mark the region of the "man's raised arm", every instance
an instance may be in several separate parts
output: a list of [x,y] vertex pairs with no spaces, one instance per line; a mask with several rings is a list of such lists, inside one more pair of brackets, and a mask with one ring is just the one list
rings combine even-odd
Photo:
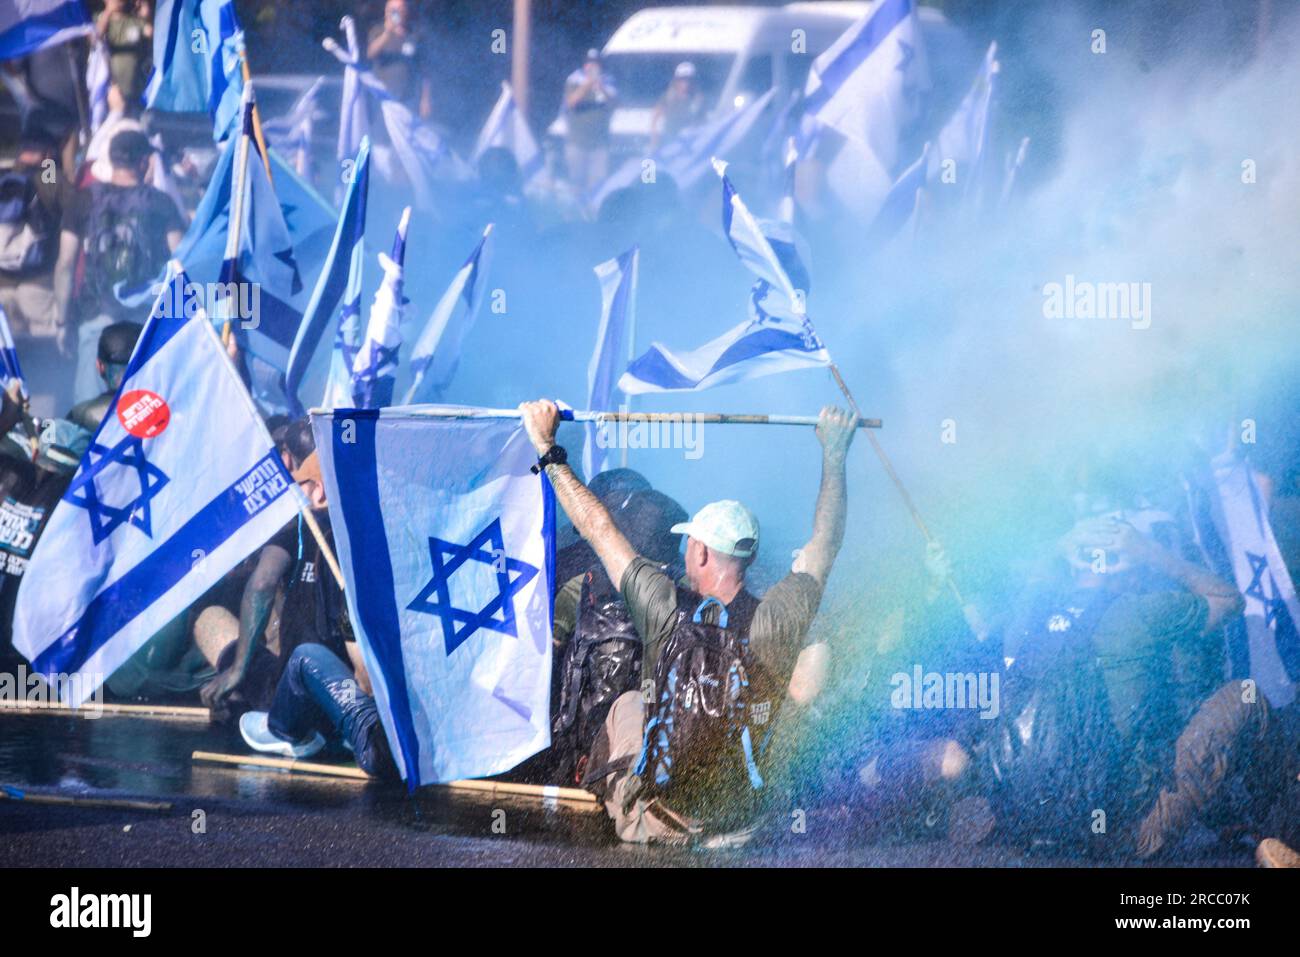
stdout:
[[816,434],[823,447],[822,480],[815,508],[812,538],[803,548],[794,570],[809,573],[824,587],[835,558],[843,541],[847,512],[847,495],[845,469],[845,458],[855,432],[856,417],[850,413],[828,406],[821,410]]
[[[619,530],[604,505],[578,478],[567,464],[549,464],[545,470],[560,503],[579,534],[592,546],[614,586],[620,589],[624,572],[637,556],[631,545]],[[548,399],[522,403],[519,407],[527,433],[540,457],[556,445],[555,436],[560,419],[558,407]]]

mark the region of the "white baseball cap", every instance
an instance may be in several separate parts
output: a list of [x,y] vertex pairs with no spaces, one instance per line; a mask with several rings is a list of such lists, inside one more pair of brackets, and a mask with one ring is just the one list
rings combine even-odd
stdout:
[[757,552],[759,538],[759,524],[752,512],[742,504],[733,500],[723,500],[704,505],[688,522],[672,525],[671,533],[686,535],[701,542],[710,548],[738,558],[750,558]]
[[683,61],[676,66],[674,73],[674,78],[693,78],[696,74],[696,68],[693,62],[689,61]]

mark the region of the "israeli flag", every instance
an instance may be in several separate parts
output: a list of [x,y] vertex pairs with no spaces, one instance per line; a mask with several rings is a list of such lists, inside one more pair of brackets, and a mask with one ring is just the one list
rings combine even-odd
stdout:
[[2,305],[0,305],[0,386],[7,390],[13,382],[19,383],[22,397],[27,399],[28,395],[23,374],[19,362],[15,343],[7,315]]
[[921,100],[931,86],[920,28],[916,18],[914,0],[882,0],[813,62],[806,84],[800,144],[805,155],[815,141],[824,168],[828,190],[849,213],[869,222],[892,185],[904,134],[920,115]]
[[[637,278],[639,263],[639,248],[635,246],[615,259],[609,260],[594,268],[601,287],[602,309],[594,350],[588,371],[588,410],[606,410],[611,407],[618,369],[634,339]],[[592,422],[587,424],[583,456],[583,472],[589,479],[605,468],[608,451],[597,441],[597,430],[606,426]]]
[[369,135],[369,116],[359,77],[363,59],[357,37],[356,25],[353,17],[344,15],[340,25],[344,34],[346,47],[341,47],[331,36],[322,40],[323,47],[335,56],[344,67],[337,151],[337,158],[340,163],[344,163],[359,152],[362,143]]
[[430,419],[415,409],[337,410],[312,419],[349,608],[394,758],[408,787],[501,773],[548,745],[554,563],[554,499],[546,477],[530,472],[537,457],[517,419]]
[[[669,174],[680,189],[688,189],[696,185],[709,170],[714,156],[728,156],[743,143],[768,108],[775,94],[774,88],[738,110],[727,111],[683,131],[659,147],[651,159],[657,168]],[[637,184],[644,172],[644,160],[633,156],[623,163],[594,193],[591,202],[592,208],[597,208],[611,192]]]
[[885,243],[894,236],[908,232],[915,233],[920,217],[920,206],[928,181],[929,162],[932,154],[931,144],[926,143],[920,157],[901,174],[890,191],[876,216],[868,235],[868,246],[874,246]]
[[1272,706],[1280,708],[1295,702],[1300,675],[1300,607],[1293,582],[1274,537],[1268,511],[1248,463],[1227,452],[1212,463],[1213,478],[1218,494],[1217,507],[1213,509],[1214,526],[1230,557],[1234,579],[1245,601],[1244,616],[1249,673]]
[[92,135],[102,126],[109,114],[108,93],[111,81],[107,44],[102,40],[96,39],[91,43],[86,72],[86,85],[90,109],[90,131]]
[[749,296],[749,319],[692,352],[676,353],[659,343],[653,343],[648,351],[632,362],[617,385],[627,394],[674,391],[695,391],[782,372],[829,366],[831,359],[805,311],[810,281],[792,229],[785,223],[768,223],[766,230],[755,220],[725,174],[726,164],[714,161],[723,185],[723,231],[743,264],[757,277]]
[[475,178],[474,170],[459,157],[433,127],[422,121],[403,103],[391,95],[370,70],[361,70],[358,75],[362,88],[378,106],[399,169],[385,170],[388,179],[397,181],[403,176],[414,192],[416,208],[429,211],[436,211],[436,190],[438,182],[466,182]]
[[437,402],[450,382],[458,365],[464,339],[475,322],[482,299],[491,257],[490,239],[493,226],[489,223],[475,249],[458,272],[430,315],[412,351],[410,362],[413,379],[405,397],[405,404]]
[[243,87],[244,34],[236,14],[233,0],[160,0],[155,15],[153,70],[145,91],[145,105],[150,108],[178,112],[207,112],[213,118],[213,140],[220,145],[239,133]]
[[370,165],[370,140],[364,136],[352,167],[352,173],[330,247],[290,349],[285,376],[285,392],[297,412],[302,410],[299,391],[318,345],[341,301],[342,306],[336,338],[332,345],[329,378],[323,406],[327,408],[352,405],[350,386],[352,362],[360,342],[360,303],[364,262],[364,241]]
[[310,156],[315,117],[318,107],[317,99],[325,77],[318,77],[296,102],[286,116],[263,122],[263,132],[269,144],[283,151],[292,158],[295,170],[299,176],[310,178],[311,167]]
[[6,0],[0,7],[0,61],[12,60],[93,32],[93,26],[82,0]]
[[114,401],[36,547],[18,593],[13,625],[14,645],[51,684],[65,704],[80,705],[123,662],[295,516],[303,500],[203,310],[196,291],[176,263],[136,346]]
[[900,135],[918,114],[918,97],[930,88],[925,52],[913,0],[883,0],[814,61],[805,86],[804,121],[815,130],[831,129],[850,141],[864,146],[888,170],[897,163]]
[[522,183],[526,187],[542,173],[544,166],[544,157],[528,125],[527,120],[520,111],[509,83],[503,81],[501,93],[478,137],[471,161],[476,164],[484,152],[491,148],[503,148],[512,152],[519,169]]
[[[970,199],[978,202],[988,174],[985,167],[988,127],[996,79],[1001,67],[996,57],[997,47],[995,41],[989,47],[970,88],[957,109],[939,132],[926,164],[927,183],[945,188],[938,196],[950,196],[958,202]],[[944,182],[942,176],[949,163],[956,178],[954,182]]]
[[365,337],[353,361],[351,387],[356,405],[361,408],[379,408],[391,404],[402,339],[400,325],[406,303],[403,292],[405,248],[411,210],[409,206],[403,210],[396,232],[391,255],[378,254],[383,276],[372,305]]

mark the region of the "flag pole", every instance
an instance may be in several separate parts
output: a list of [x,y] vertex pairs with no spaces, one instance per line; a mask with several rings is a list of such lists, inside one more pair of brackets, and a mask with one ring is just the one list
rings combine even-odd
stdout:
[[[923,536],[927,545],[936,541],[915,504],[909,492],[894,469],[893,465],[876,436],[868,429],[867,437],[882,466],[898,492],[913,521]],[[829,364],[830,372],[849,405],[852,412],[861,420],[861,413],[851,392],[834,361]],[[959,605],[964,607],[965,602],[954,580],[949,575],[948,584]]]
[[[249,138],[243,130],[244,114],[251,104],[255,106],[251,84],[246,83],[244,96],[247,102],[242,105],[239,150],[232,179],[230,216],[224,260],[231,265],[232,274],[222,279],[227,282],[234,282],[240,250],[242,235],[248,162],[250,145]],[[229,304],[223,309],[225,313],[221,337],[222,345],[228,348],[232,334],[232,327]]]
[[[627,328],[628,343],[627,354],[627,362],[630,367],[636,357],[635,341],[636,333],[636,297],[638,289],[639,275],[639,246],[634,253],[632,261],[632,282],[631,313]],[[622,443],[620,458],[621,467],[627,468],[629,459],[627,443]],[[626,401],[626,408],[630,411],[632,396],[628,395]]]
[[[735,424],[816,427],[820,421],[817,416],[742,413],[589,411],[561,409],[561,420],[568,422],[682,423],[687,420],[701,424]],[[414,405],[385,408],[382,413],[384,418],[465,420],[474,419],[504,420],[521,418],[521,413],[516,409]],[[362,412],[372,416],[375,410],[358,410],[313,408],[308,413],[313,416],[328,415],[346,418],[349,412]],[[856,427],[869,430],[882,428],[881,419],[859,417]]]
[[305,521],[341,591],[346,591],[343,575],[335,555],[324,535],[324,533],[310,507],[300,502],[300,514]]

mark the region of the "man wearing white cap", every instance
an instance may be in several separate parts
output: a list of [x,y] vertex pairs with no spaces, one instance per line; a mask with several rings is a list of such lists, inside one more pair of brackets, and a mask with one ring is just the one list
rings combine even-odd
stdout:
[[702,117],[704,102],[696,87],[696,67],[692,61],[683,61],[676,66],[672,79],[666,91],[656,104],[651,123],[650,150],[654,150],[663,142],[671,140],[684,130],[698,123]]
[[[791,572],[759,599],[745,590],[745,575],[759,548],[759,522],[745,506],[729,499],[708,504],[671,531],[687,536],[684,581],[677,584],[655,564],[636,554],[599,499],[588,490],[567,465],[565,450],[554,443],[560,415],[554,402],[543,400],[520,405],[523,421],[560,502],[578,532],[590,543],[612,581],[617,583],[643,644],[643,691],[623,694],[611,709],[605,725],[608,753],[603,762],[593,753],[588,781],[605,770],[605,802],[619,836],[626,841],[684,843],[745,823],[757,806],[749,795],[731,790],[721,802],[714,793],[702,803],[708,813],[669,808],[646,786],[656,775],[637,767],[638,754],[644,766],[651,736],[646,733],[646,704],[656,699],[665,669],[658,664],[662,652],[667,666],[687,641],[736,643],[745,685],[743,750],[749,778],[756,794],[762,786],[761,741],[768,739],[772,721],[787,698],[797,705],[808,705],[819,689],[827,664],[825,643],[806,644],[806,637],[843,536],[847,509],[844,460],[855,430],[854,416],[830,407],[822,410],[816,432],[823,449],[821,485],[814,514],[812,539],[797,553]],[[706,686],[709,677],[690,672],[689,679]]]

